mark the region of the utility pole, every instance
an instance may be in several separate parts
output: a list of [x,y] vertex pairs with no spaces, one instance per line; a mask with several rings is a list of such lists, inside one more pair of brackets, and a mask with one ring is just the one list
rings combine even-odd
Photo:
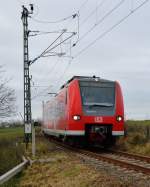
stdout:
[[[72,37],[77,33],[73,32],[72,31],[72,35],[69,36],[59,43],[58,42],[55,46],[51,46],[68,30],[64,29],[63,29],[60,35],[44,50],[41,54],[31,61],[30,59],[29,61],[29,55],[28,40],[30,32],[33,32],[29,30],[28,29],[28,18],[32,17],[29,15],[33,14],[33,4],[30,4],[30,10],[29,10],[24,6],[22,6],[23,9],[21,19],[22,19],[23,27],[23,40],[24,40],[23,44],[24,52],[23,50],[24,56],[24,132],[25,136],[26,148],[27,149],[29,141],[30,141],[32,137],[32,151],[33,157],[35,154],[35,133],[34,124],[32,124],[31,102],[31,90],[30,81],[31,81],[29,68],[30,66],[31,65],[40,58],[43,57],[48,57],[49,55],[46,56],[46,54],[48,54],[54,49]],[[62,56],[65,54],[61,52],[60,55],[58,52],[58,54],[56,53],[57,56]]]
[[27,149],[28,145],[31,135],[32,131],[32,127],[31,106],[31,99],[30,82],[29,65],[29,58],[28,41],[29,34],[28,25],[28,19],[31,13],[32,15],[33,11],[33,6],[34,5],[30,4],[30,11],[24,6],[22,6],[23,10],[22,13],[22,17],[21,17],[23,24],[23,35],[24,41],[23,45],[24,51],[23,50],[24,56],[24,127],[25,137],[26,147]]

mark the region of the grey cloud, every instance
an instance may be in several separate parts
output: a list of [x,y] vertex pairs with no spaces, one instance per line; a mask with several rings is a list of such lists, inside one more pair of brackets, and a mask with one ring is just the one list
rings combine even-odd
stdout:
[[[92,75],[94,74],[103,78],[114,80],[118,80],[121,84],[124,95],[125,107],[127,118],[150,118],[150,101],[149,97],[150,89],[149,85],[150,79],[150,50],[149,39],[150,27],[148,23],[150,16],[149,8],[150,4],[149,2],[135,14],[101,40],[97,41],[97,43],[87,50],[80,56],[76,59],[74,59],[64,76],[61,77],[67,65],[69,59],[63,59],[58,62],[55,68],[51,70],[58,58],[41,59],[31,66],[31,74],[36,85],[53,85],[53,87],[48,90],[57,91],[61,85],[74,75]],[[63,0],[64,1],[57,0],[53,1],[45,0],[46,1],[38,0],[23,0],[9,1],[7,0],[1,3],[0,12],[1,33],[0,38],[0,50],[1,64],[4,64],[7,71],[7,77],[13,77],[13,81],[9,85],[16,90],[18,106],[18,111],[23,112],[23,35],[21,18],[22,2],[26,4],[33,2],[35,5],[35,13],[39,12],[36,17],[37,19],[46,20],[56,20],[76,12],[76,11],[81,5],[83,1]],[[90,42],[107,29],[118,20],[131,8],[130,1],[128,0],[121,8],[101,24],[71,51],[73,55],[86,46]],[[41,53],[50,43],[57,36],[51,35],[41,37],[29,38],[30,55],[30,59],[32,59]],[[29,28],[32,30],[37,30],[50,31],[65,28],[69,25],[69,30],[74,30],[76,27],[76,23],[72,21],[68,21],[61,24],[54,25],[50,24],[40,24],[33,22],[30,18],[29,23]],[[50,96],[41,96],[32,101],[33,113],[33,118],[41,117],[42,112],[41,104],[42,100],[46,100],[50,99]],[[92,0],[83,8],[80,14],[80,24],[84,20],[89,13],[96,7],[97,0]],[[111,1],[107,0],[97,13],[98,13],[98,19],[108,11],[118,0]],[[80,36],[85,33],[96,20],[96,14],[86,22],[87,23],[80,27]],[[37,90],[33,90],[32,96],[40,92],[44,88],[40,88]],[[136,2],[139,3],[143,1],[141,0]],[[46,95],[47,91],[42,94]]]

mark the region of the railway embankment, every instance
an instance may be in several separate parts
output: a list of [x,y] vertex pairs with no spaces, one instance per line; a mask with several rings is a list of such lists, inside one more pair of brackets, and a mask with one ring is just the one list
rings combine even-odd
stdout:
[[[87,156],[79,155],[68,150],[64,149],[60,146],[54,144],[40,134],[40,129],[36,133],[36,156],[32,157],[30,144],[28,151],[24,152],[26,157],[31,158],[31,164],[17,176],[2,186],[20,186],[24,187],[31,186],[48,186],[57,187],[61,186],[68,187],[73,186],[78,187],[93,186],[97,187],[101,186],[108,187],[112,186],[117,187],[144,186],[149,187],[149,177],[141,173],[137,173],[131,170],[126,169],[113,164],[98,160]],[[126,138],[123,138],[118,141],[117,149],[126,151],[145,155],[150,157],[149,130],[149,121],[143,122],[133,122],[128,121],[128,133]],[[20,132],[18,136],[12,135],[17,141],[20,136]],[[11,156],[7,159],[11,160]],[[3,161],[1,160],[0,166]],[[7,137],[11,135],[7,135]],[[2,135],[4,137],[6,136]],[[15,143],[18,146],[19,145]],[[7,147],[4,148],[7,149]]]
[[[106,187],[115,186],[124,186],[128,187],[133,186],[149,186],[149,176],[143,175],[142,173],[138,173],[134,171],[123,168],[113,164],[98,160],[97,159],[75,153],[51,142],[41,136],[37,137],[37,153],[35,158],[31,157],[32,163],[22,174],[19,186],[58,186],[56,187],[63,186],[76,186],[74,187],[81,186],[81,187],[88,186],[96,186],[94,187],[102,186]],[[30,155],[30,151],[28,154]]]
[[[85,156],[81,156],[74,154],[69,151],[63,149],[50,142],[43,137],[39,136],[37,138],[37,146],[35,162],[24,171],[21,178],[20,186],[58,186],[56,187],[63,186],[96,186],[94,187],[103,186],[129,186],[149,186],[149,179],[145,176],[140,173],[137,173],[118,166],[115,166],[106,162],[101,162],[95,159],[90,158]],[[127,128],[128,130],[127,137],[119,140],[117,147],[119,150],[123,150],[128,151],[134,153],[143,154],[149,156],[149,151],[150,147],[149,140],[149,121],[135,122],[137,121],[127,121]]]
[[115,186],[113,187],[120,186],[124,186],[124,182],[120,180],[116,176],[108,175],[107,170],[97,170],[95,164],[90,165],[88,160],[84,159],[80,157],[74,153],[50,142],[42,137],[38,137],[37,148],[37,153],[35,158],[31,158],[33,162],[22,174],[20,186],[24,187],[28,186],[61,187],[68,187],[72,186],[77,187],[82,186],[80,187],[94,186],[92,187],[105,186]]
[[[79,186],[83,187],[92,186],[97,187],[101,186],[108,187],[112,186],[117,187],[131,187],[135,186],[138,187],[145,186],[149,186],[150,177],[139,172],[132,171],[114,164],[88,156],[80,154],[77,152],[72,152],[71,150],[64,148],[57,144],[53,143],[41,136],[37,138],[37,152],[35,158],[29,157],[32,159],[32,163],[22,174],[21,180],[19,185],[23,187],[32,186],[48,186],[57,187],[61,186],[68,187],[72,186],[79,187]],[[28,153],[30,157],[30,152],[28,152]]]

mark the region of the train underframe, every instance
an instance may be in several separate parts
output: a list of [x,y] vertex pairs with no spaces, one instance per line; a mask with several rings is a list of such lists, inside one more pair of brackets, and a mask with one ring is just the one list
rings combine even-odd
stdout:
[[62,138],[64,142],[69,143],[67,144],[83,147],[94,147],[92,146],[108,148],[114,146],[116,142],[116,136],[112,136],[112,125],[102,125],[90,124],[86,124],[85,127],[85,135],[83,136],[67,136]]

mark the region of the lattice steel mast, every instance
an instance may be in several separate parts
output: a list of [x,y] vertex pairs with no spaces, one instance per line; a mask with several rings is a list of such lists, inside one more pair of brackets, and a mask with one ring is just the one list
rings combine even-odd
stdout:
[[31,6],[31,11],[28,11],[28,9],[26,7],[22,6],[23,7],[22,16],[21,18],[23,23],[23,35],[24,41],[23,45],[24,51],[23,50],[24,56],[24,117],[25,135],[25,140],[27,144],[29,142],[29,138],[31,131],[31,98],[30,84],[29,67],[29,58],[28,41],[29,34],[28,25],[28,19],[29,15],[33,13],[33,5],[29,5]]

